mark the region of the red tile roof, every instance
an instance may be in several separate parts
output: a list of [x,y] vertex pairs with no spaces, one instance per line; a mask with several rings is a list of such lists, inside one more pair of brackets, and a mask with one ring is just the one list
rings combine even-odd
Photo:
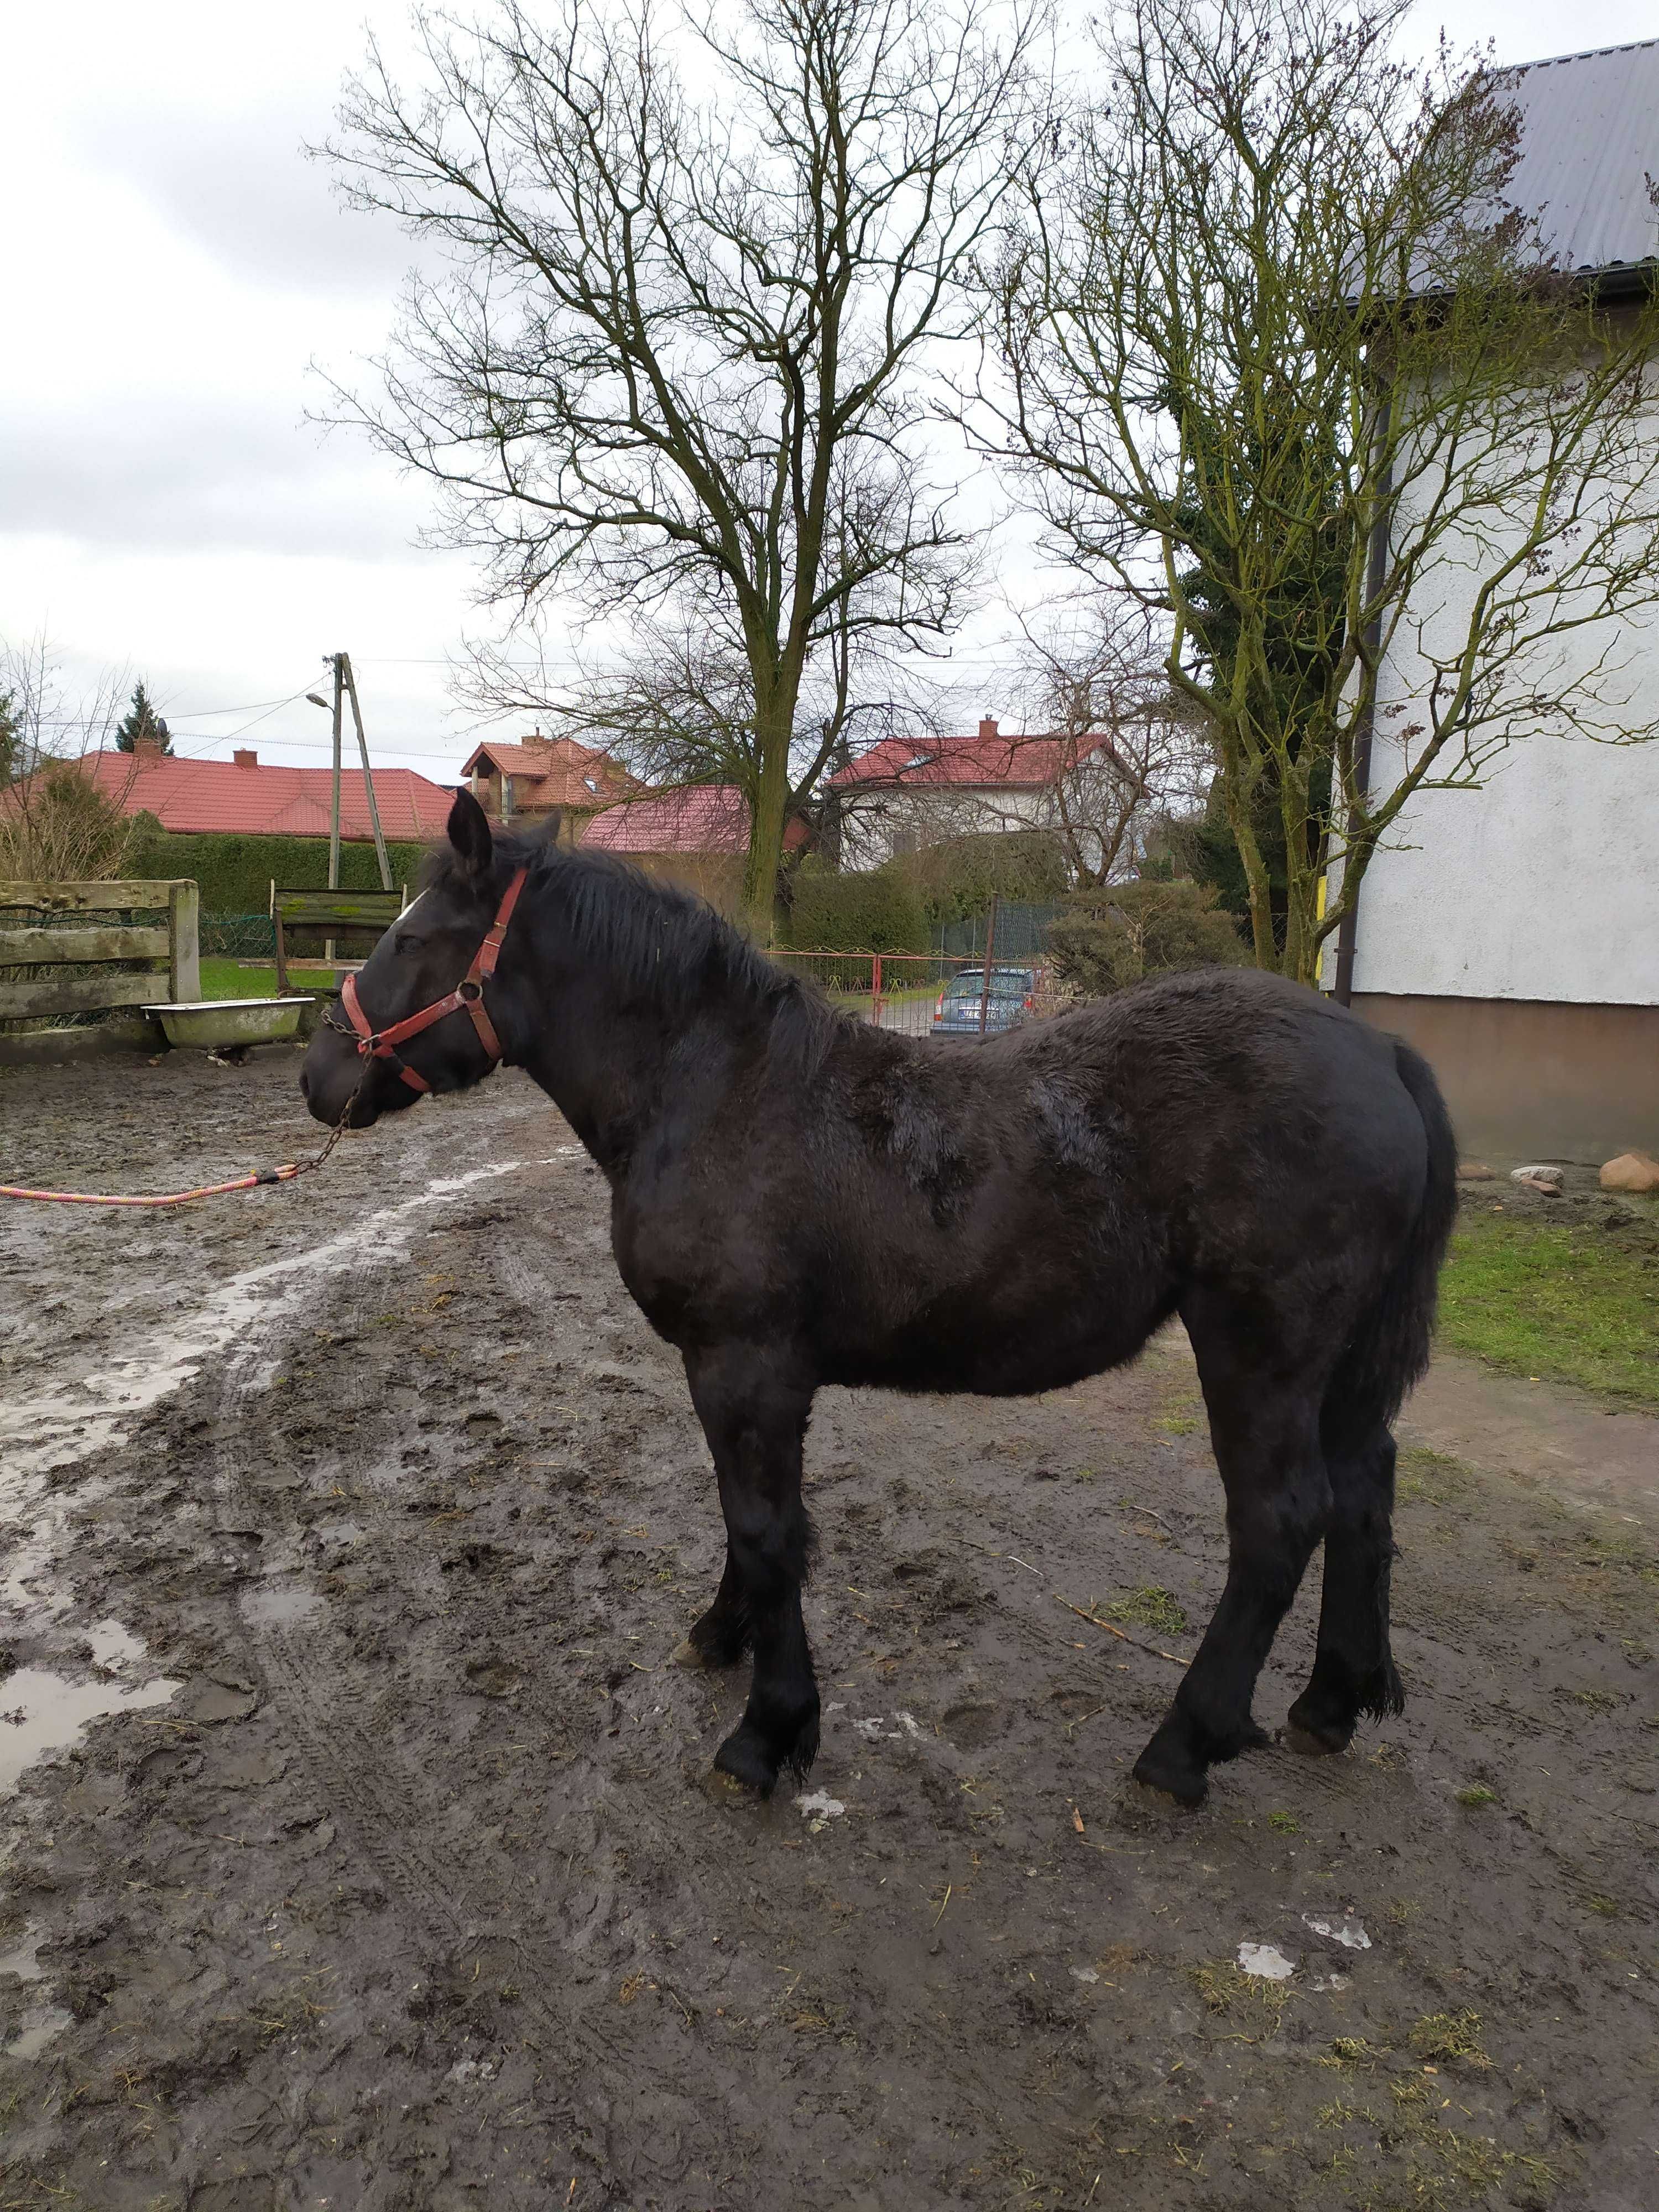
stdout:
[[[225,831],[258,835],[328,836],[330,824],[331,770],[165,756],[147,757],[108,750],[88,754],[77,764],[125,814],[150,813],[169,831]],[[374,787],[383,830],[390,841],[423,842],[442,834],[455,793],[405,769],[383,769],[374,772]],[[372,834],[362,770],[344,770],[341,781],[341,835],[349,841],[368,840]]]
[[514,780],[516,806],[592,809],[637,788],[637,781],[600,750],[588,748],[568,738],[549,738],[533,735],[514,744],[489,740],[478,745],[462,768],[463,775],[471,778],[484,765]]
[[[579,841],[584,848],[641,854],[675,852],[744,854],[749,849],[750,817],[740,788],[727,785],[690,786],[647,795],[611,807],[585,824]],[[806,836],[805,825],[797,820],[787,824],[785,843],[793,848]]]
[[1078,741],[1048,736],[1025,736],[1000,732],[994,720],[986,719],[976,734],[920,738],[893,738],[883,741],[829,780],[832,787],[847,792],[862,787],[1043,787],[1054,783],[1076,759]]

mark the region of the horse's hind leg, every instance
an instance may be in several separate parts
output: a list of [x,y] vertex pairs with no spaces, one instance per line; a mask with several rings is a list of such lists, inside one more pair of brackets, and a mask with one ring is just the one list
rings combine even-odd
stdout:
[[690,1668],[720,1669],[735,1664],[749,1648],[752,1632],[742,1581],[729,1540],[725,1568],[714,1599],[690,1630],[686,1638],[672,1655],[678,1662]]
[[1329,1515],[1330,1494],[1320,1443],[1318,1416],[1322,1376],[1306,1379],[1259,1316],[1249,1327],[1216,1301],[1205,1297],[1183,1307],[1208,1407],[1212,1444],[1226,1492],[1231,1561],[1222,1596],[1167,1716],[1135,1765],[1134,1778],[1194,1805],[1206,1796],[1207,1766],[1267,1741],[1250,1712],[1255,1681]]
[[1335,1753],[1346,1748],[1362,1711],[1377,1717],[1403,1710],[1403,1693],[1389,1646],[1389,1590],[1395,1445],[1386,1426],[1376,1422],[1356,1435],[1339,1408],[1328,1407],[1325,1422],[1326,1456],[1333,1492],[1332,1517],[1326,1534],[1322,1600],[1315,1663],[1307,1687],[1289,1712],[1285,1739],[1294,1748],[1309,1753]]
[[743,1721],[716,1753],[716,1768],[768,1796],[784,1765],[804,1776],[817,1752],[820,1701],[800,1608],[811,1528],[801,1494],[802,1450],[812,1392],[756,1352],[725,1350],[688,1356],[686,1365],[693,1401],[714,1455],[728,1540],[728,1571],[737,1595],[727,1621],[740,1609],[754,1650],[751,1692]]

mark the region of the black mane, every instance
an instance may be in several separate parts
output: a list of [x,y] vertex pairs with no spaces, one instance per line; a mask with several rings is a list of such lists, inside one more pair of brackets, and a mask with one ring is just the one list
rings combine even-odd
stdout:
[[[581,956],[611,972],[622,993],[678,1012],[711,994],[744,1002],[805,1060],[817,1062],[845,1022],[814,987],[803,983],[755,947],[704,899],[678,884],[662,881],[617,855],[560,848],[540,832],[496,832],[494,842],[499,878],[526,866],[528,887],[556,890],[562,918]],[[446,842],[434,848],[422,875],[423,887],[459,890],[461,879],[454,850]]]

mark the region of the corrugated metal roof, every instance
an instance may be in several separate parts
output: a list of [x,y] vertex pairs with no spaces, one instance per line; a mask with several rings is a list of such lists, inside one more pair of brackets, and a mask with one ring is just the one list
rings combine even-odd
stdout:
[[1518,157],[1503,197],[1526,214],[1539,216],[1548,250],[1575,270],[1612,270],[1650,261],[1659,253],[1659,221],[1649,191],[1649,179],[1659,177],[1659,39],[1530,64],[1498,73],[1522,115]]

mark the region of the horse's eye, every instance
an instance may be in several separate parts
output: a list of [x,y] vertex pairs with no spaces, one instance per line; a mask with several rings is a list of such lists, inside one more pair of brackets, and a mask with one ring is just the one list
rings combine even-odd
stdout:
[[424,940],[418,937],[407,933],[401,933],[394,939],[394,950],[400,954],[412,953],[422,949]]

